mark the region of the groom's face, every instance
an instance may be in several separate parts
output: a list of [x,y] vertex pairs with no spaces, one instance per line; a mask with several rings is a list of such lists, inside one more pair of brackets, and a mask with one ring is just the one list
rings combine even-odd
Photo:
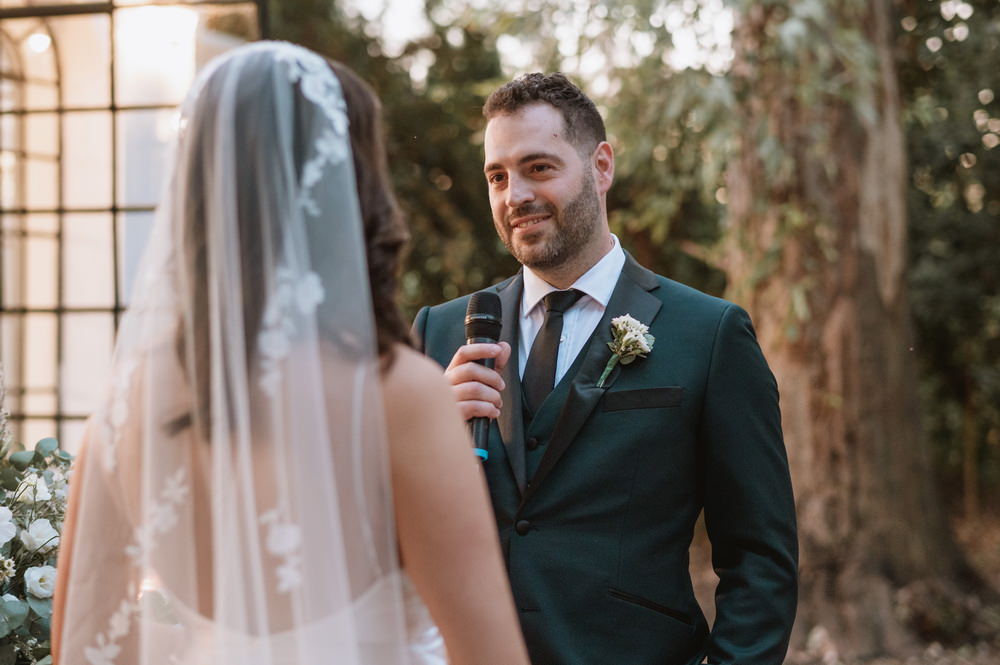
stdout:
[[563,117],[558,110],[547,104],[539,103],[524,108],[513,114],[495,116],[488,123],[485,135],[485,169],[494,223],[500,238],[514,257],[523,265],[540,270],[556,268],[581,255],[591,243],[600,238],[601,210],[589,159],[566,139]]

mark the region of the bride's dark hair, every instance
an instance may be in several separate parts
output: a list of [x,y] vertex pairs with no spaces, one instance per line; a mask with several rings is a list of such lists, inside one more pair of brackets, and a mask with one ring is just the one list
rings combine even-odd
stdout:
[[377,332],[379,354],[391,360],[392,345],[399,343],[410,344],[409,329],[397,305],[398,277],[401,253],[409,235],[392,190],[381,123],[381,105],[374,91],[350,69],[340,63],[329,61],[340,82],[347,105],[351,140],[358,194],[364,227],[370,286]]
[[[401,251],[410,237],[392,191],[381,124],[381,104],[372,89],[345,65],[328,60],[341,86],[347,110],[358,200],[363,224],[369,283],[375,323],[377,350],[387,368],[392,361],[394,344],[410,344],[409,330],[396,302]],[[193,370],[195,414],[189,414],[168,425],[171,429],[187,427],[196,414],[205,428],[211,420],[209,380],[209,295],[204,287],[209,270],[204,186],[208,179],[203,149],[190,151],[191,159],[174,177],[182,178],[186,194],[180,232],[181,259],[177,269],[182,281],[178,284],[192,305],[186,321],[178,322],[177,351],[183,367]],[[266,302],[261,266],[266,247],[276,248],[281,241],[278,229],[263,226],[256,168],[259,160],[237,157],[234,177],[238,212],[238,240],[243,299],[244,341],[248,361],[253,356]],[[237,108],[253,109],[254,113],[236,113],[236,135],[242,138],[236,150],[246,155],[258,154],[261,127],[255,125],[275,110],[267,102],[268,86],[262,78],[258,85],[241,85],[237,92]],[[201,112],[191,116],[184,140],[207,147],[213,145],[215,126],[214,110],[218,83],[212,78],[205,82]],[[311,126],[316,109],[297,88],[294,95],[296,128]],[[309,131],[295,131],[295,167],[300,179],[306,156]],[[351,340],[336,340],[350,353]],[[270,211],[272,220],[279,211]],[[192,348],[187,348],[186,339],[190,339]]]

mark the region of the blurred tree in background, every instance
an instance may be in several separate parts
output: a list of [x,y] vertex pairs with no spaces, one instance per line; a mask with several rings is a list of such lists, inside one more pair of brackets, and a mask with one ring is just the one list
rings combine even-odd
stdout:
[[[589,92],[604,113],[617,161],[616,183],[609,194],[610,222],[627,250],[656,272],[750,306],[765,349],[782,382],[786,432],[793,463],[803,538],[803,607],[798,644],[820,625],[849,653],[890,651],[918,637],[958,642],[989,628],[989,617],[964,595],[977,581],[953,546],[945,517],[975,517],[1000,497],[1000,125],[1000,4],[995,0],[638,0],[524,0],[499,7],[453,0],[425,0],[427,31],[403,44],[388,44],[381,23],[332,0],[271,1],[272,36],[298,42],[348,64],[373,85],[384,102],[392,172],[413,236],[401,294],[406,312],[492,284],[518,269],[494,233],[483,175],[481,105],[488,93],[520,71],[566,70]],[[708,56],[684,68],[675,40],[682,31],[695,36]],[[718,26],[728,16],[735,22],[732,44],[718,42]],[[953,511],[943,516],[937,488],[943,489]]]
[[1000,3],[990,0],[942,3],[910,0],[900,3],[897,53],[910,164],[909,207],[911,223],[910,270],[909,279],[916,324],[925,420],[936,454],[937,468],[952,497],[961,495],[964,515],[976,518],[985,500],[995,507],[1000,501],[1000,260],[1000,89]]

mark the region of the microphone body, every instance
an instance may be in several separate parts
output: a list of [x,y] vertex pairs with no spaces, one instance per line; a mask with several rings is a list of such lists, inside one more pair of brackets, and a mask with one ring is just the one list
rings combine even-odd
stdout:
[[[492,291],[475,292],[470,299],[465,320],[465,335],[467,344],[485,343],[496,344],[499,340],[501,328],[501,306],[499,296]],[[470,420],[470,426],[476,454],[484,461],[488,458],[487,446],[488,442],[489,418],[477,417]],[[495,368],[495,358],[474,361],[490,369]]]

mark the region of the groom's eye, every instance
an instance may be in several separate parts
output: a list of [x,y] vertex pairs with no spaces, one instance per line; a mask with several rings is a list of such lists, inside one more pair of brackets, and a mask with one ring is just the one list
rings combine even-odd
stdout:
[[490,184],[498,184],[503,181],[504,177],[501,173],[488,174],[487,179]]

